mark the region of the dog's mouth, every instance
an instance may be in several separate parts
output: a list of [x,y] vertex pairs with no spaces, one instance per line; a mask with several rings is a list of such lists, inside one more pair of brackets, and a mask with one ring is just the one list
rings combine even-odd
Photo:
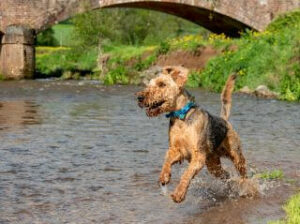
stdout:
[[161,101],[156,101],[152,103],[148,104],[145,105],[146,109],[146,113],[149,117],[156,116],[161,113],[161,106],[166,102],[163,100]]

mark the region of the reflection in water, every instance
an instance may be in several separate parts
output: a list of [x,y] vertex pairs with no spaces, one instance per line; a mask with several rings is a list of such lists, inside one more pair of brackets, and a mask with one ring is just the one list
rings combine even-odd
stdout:
[[[133,96],[138,87],[126,86],[105,87],[95,83],[44,81],[23,81],[21,82],[0,82],[0,95],[1,99],[0,116],[0,223],[86,223],[181,223],[220,223],[224,224],[247,223],[264,223],[284,215],[281,208],[283,202],[299,184],[296,180],[290,186],[283,182],[275,182],[273,186],[266,182],[265,195],[257,199],[239,198],[231,193],[223,182],[212,178],[205,169],[193,181],[185,202],[181,204],[174,204],[168,196],[162,196],[157,180],[167,146],[167,132],[168,120],[163,117],[149,120],[137,106]],[[241,137],[248,164],[258,170],[273,169],[283,169],[286,178],[297,180],[299,161],[300,124],[299,105],[276,101],[257,100],[253,98],[234,95],[231,120]],[[218,114],[220,109],[219,95],[193,89],[191,91],[199,103],[214,114]],[[173,190],[186,164],[174,167],[172,174],[172,182],[168,187],[169,193]],[[225,168],[235,173],[232,163],[228,162]]]
[[35,103],[31,101],[2,101],[4,102],[0,102],[0,131],[6,129],[13,129],[17,127],[29,125],[34,124],[39,124],[41,123],[41,119],[38,112],[38,108],[39,106]]

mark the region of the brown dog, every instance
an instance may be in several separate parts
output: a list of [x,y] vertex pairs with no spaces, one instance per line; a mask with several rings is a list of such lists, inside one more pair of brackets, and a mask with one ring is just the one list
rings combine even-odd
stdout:
[[233,130],[232,125],[228,122],[231,106],[231,96],[233,89],[236,76],[234,75],[229,76],[221,95],[222,106],[221,113],[221,117],[214,116],[193,103],[193,99],[184,89],[184,85],[187,80],[188,74],[188,70],[179,66],[170,66],[164,68],[161,74],[157,77],[151,80],[147,87],[142,91],[137,93],[138,105],[142,108],[146,108],[146,112],[147,116],[152,117],[157,116],[163,113],[170,113],[166,116],[170,117],[169,134],[169,146],[162,169],[159,180],[162,185],[168,184],[171,176],[171,167],[172,165],[185,159],[189,161],[189,165],[182,176],[180,182],[171,196],[174,201],[178,203],[184,200],[187,190],[192,179],[202,168],[206,164],[208,171],[215,176],[224,179],[229,178],[229,174],[221,167],[220,157],[226,157],[231,159],[242,178],[246,178],[246,169],[245,160],[242,151],[239,137],[237,133]]

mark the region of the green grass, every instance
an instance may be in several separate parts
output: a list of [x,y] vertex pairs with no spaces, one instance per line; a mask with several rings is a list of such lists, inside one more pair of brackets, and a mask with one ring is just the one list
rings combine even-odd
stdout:
[[281,179],[285,176],[284,175],[282,170],[275,169],[277,170],[267,171],[263,172],[259,174],[256,174],[256,177],[267,180],[274,180]]
[[116,45],[110,44],[102,47],[105,53],[109,53],[112,59],[116,58],[120,59],[124,61],[130,60],[131,58],[138,57],[145,53],[147,51],[152,51],[156,49],[156,46],[136,46]]
[[49,47],[47,48],[43,47],[41,48],[37,48],[36,67],[38,77],[47,77],[54,76],[59,77],[65,72],[69,71],[74,72],[85,73],[89,73],[96,68],[97,56],[97,49],[93,49],[81,52],[66,48],[54,47]]
[[268,224],[299,224],[300,222],[300,193],[297,193],[297,194],[291,197],[288,201],[283,207],[286,213],[286,217],[284,220],[280,220],[268,222]]
[[74,46],[76,43],[76,39],[75,41],[73,37],[72,39],[72,35],[74,28],[75,27],[71,24],[57,24],[52,27],[54,32],[54,36],[57,41],[59,46]]
[[[235,71],[239,74],[235,89],[239,89],[246,85],[253,89],[262,84],[266,85],[272,90],[280,93],[280,98],[288,101],[300,100],[300,11],[287,14],[272,22],[266,31],[260,33],[247,31],[240,39],[231,39],[214,35],[208,40],[213,46],[222,48],[222,54],[210,60],[206,67],[203,71],[193,74],[188,83],[192,86],[201,86],[219,92],[221,91],[228,76]],[[231,50],[230,45],[236,46],[238,50]]]
[[[260,85],[266,85],[272,90],[279,93],[280,99],[291,101],[300,101],[300,11],[295,11],[282,16],[272,22],[264,32],[254,32],[248,31],[242,34],[242,38],[234,39],[229,38],[224,35],[210,34],[208,38],[203,37],[200,35],[192,34],[169,40],[164,40],[159,46],[131,46],[117,45],[112,43],[108,44],[103,44],[103,52],[110,54],[108,77],[104,80],[106,84],[113,84],[117,83],[128,84],[137,83],[138,76],[137,72],[143,71],[153,64],[159,54],[167,54],[171,51],[178,50],[194,51],[201,46],[209,46],[218,49],[221,53],[217,56],[209,60],[205,68],[201,71],[191,71],[187,85],[191,87],[203,87],[210,90],[220,92],[222,89],[227,78],[231,73],[235,72],[239,75],[235,87],[236,90],[246,86],[253,90]],[[63,48],[42,48],[37,48],[37,69],[39,73],[49,77],[52,74],[62,74],[66,71],[93,71],[97,70],[97,49],[76,49],[79,47]],[[71,38],[73,27],[69,24],[60,24],[53,27],[57,39],[62,41],[63,45],[68,46],[73,46],[77,42]]]

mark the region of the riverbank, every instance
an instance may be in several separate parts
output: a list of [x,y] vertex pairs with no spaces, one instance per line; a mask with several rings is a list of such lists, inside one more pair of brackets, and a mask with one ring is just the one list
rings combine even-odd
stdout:
[[257,88],[264,84],[263,90],[268,89],[273,97],[290,101],[300,101],[300,10],[280,17],[270,24],[266,31],[259,33],[250,31],[243,33],[239,39],[231,39],[222,34],[220,35],[212,34],[207,38],[197,35],[188,35],[175,39],[167,40],[156,46],[114,46],[110,44],[103,45],[101,50],[103,54],[98,58],[98,49],[82,49],[61,47],[57,48],[37,47],[37,77],[46,77],[53,76],[65,79],[101,79],[106,85],[119,84],[139,84],[143,82],[145,71],[154,66],[161,66],[169,64],[180,64],[189,68],[191,72],[187,85],[191,87],[202,87],[212,91],[220,92],[228,75],[234,72],[239,74],[235,90],[257,95]]

